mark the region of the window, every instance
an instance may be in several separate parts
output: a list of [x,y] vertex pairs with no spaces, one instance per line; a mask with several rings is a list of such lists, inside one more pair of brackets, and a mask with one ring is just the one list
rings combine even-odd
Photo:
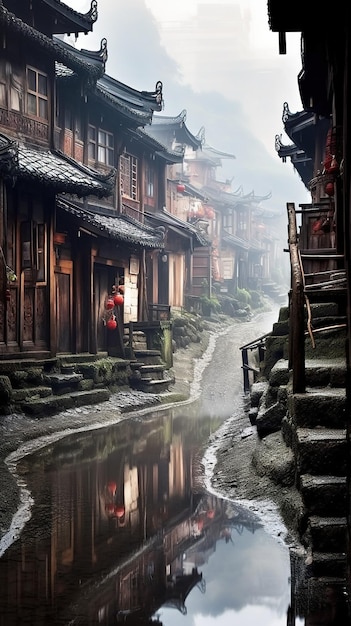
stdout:
[[120,182],[121,190],[122,194],[129,197],[134,200],[138,200],[137,175],[137,158],[127,154],[125,154],[120,156]]
[[149,197],[154,197],[154,168],[150,166],[146,166],[145,177],[145,195]]
[[27,112],[33,115],[48,120],[48,79],[46,75],[39,71],[31,67],[27,67]]
[[89,155],[89,159],[102,163],[109,166],[114,166],[114,139],[113,134],[90,125],[89,126],[89,145],[88,149]]

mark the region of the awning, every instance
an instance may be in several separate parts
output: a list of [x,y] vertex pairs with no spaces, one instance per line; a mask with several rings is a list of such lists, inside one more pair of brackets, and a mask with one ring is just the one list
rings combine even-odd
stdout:
[[155,248],[160,249],[164,248],[164,235],[163,233],[136,221],[129,217],[120,215],[115,217],[103,215],[83,208],[62,198],[58,198],[56,203],[58,208],[70,214],[79,220],[84,228],[93,234],[127,243],[145,248]]

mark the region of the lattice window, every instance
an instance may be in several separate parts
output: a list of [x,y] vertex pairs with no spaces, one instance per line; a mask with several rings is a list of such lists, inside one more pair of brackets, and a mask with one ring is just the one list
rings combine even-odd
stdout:
[[48,119],[48,79],[47,75],[32,67],[27,67],[27,113],[43,119]]
[[137,183],[138,167],[138,161],[136,157],[127,154],[123,154],[120,158],[120,181],[121,191],[122,195],[126,196],[134,200],[138,200],[138,187]]
[[114,166],[114,137],[112,133],[95,127],[89,124],[89,143],[88,147],[89,155],[89,159],[102,163],[109,166]]

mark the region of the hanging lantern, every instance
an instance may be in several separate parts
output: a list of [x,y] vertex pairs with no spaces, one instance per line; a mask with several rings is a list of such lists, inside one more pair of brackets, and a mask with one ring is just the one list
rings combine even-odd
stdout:
[[337,172],[339,168],[337,161],[334,155],[331,160],[330,165],[328,171],[328,172],[333,174],[337,173]]
[[120,519],[121,518],[124,516],[125,512],[125,507],[122,505],[118,505],[120,506],[115,506],[114,511],[115,516]]
[[118,286],[118,291],[123,294],[125,290],[125,286],[122,284]]
[[116,493],[117,489],[117,485],[115,481],[109,481],[107,485],[108,492],[113,496]]
[[115,318],[115,316],[114,316],[108,320],[106,324],[107,328],[110,330],[115,330],[117,327],[117,322]]
[[109,310],[113,309],[115,305],[114,304],[114,300],[112,298],[108,298],[106,302],[105,307],[108,311]]
[[185,185],[181,183],[180,183],[178,184],[177,185],[177,192],[182,193],[185,191]]
[[211,220],[214,219],[215,215],[215,213],[212,207],[206,207],[205,210],[205,214],[207,218]]
[[121,306],[123,304],[124,300],[124,298],[122,294],[120,293],[118,293],[114,296],[113,301],[115,306]]
[[325,193],[329,196],[335,195],[334,194],[334,183],[330,182],[327,182],[324,188]]
[[114,514],[114,508],[115,508],[113,503],[108,503],[105,505],[105,509],[107,513],[111,516],[115,515]]

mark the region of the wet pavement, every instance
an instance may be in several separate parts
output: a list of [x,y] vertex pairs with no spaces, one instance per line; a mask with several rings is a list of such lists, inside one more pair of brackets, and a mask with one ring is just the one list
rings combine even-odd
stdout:
[[[85,624],[143,624],[224,626],[286,626],[321,624],[328,626],[347,626],[343,590],[331,585],[322,593],[311,588],[299,550],[287,540],[287,533],[272,502],[266,507],[230,499],[216,477],[216,490],[212,487],[218,452],[229,431],[243,423],[244,402],[238,346],[262,334],[272,319],[262,319],[259,323],[220,328],[211,334],[207,350],[195,363],[190,401],[164,409],[160,408],[160,397],[122,392],[103,405],[77,409],[42,422],[13,415],[2,422],[2,451],[9,450],[6,465],[12,471],[11,488],[2,482],[3,499],[15,512],[10,528],[3,527],[0,545],[0,625]],[[248,422],[240,433],[249,440],[253,435]],[[133,414],[129,413],[131,407],[144,409]],[[13,496],[17,489],[21,507]]]

